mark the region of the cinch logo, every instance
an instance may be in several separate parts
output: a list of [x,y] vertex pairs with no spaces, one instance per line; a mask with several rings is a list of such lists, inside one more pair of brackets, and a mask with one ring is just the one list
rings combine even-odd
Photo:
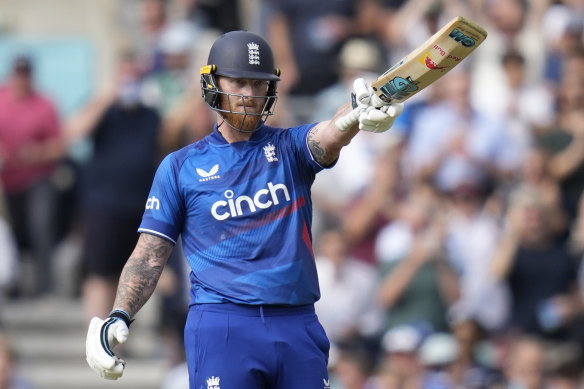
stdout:
[[464,34],[460,31],[458,29],[454,29],[449,35],[449,37],[450,37],[456,41],[461,43],[463,46],[467,47],[471,47],[475,45],[475,40],[470,37]]
[[211,213],[214,218],[221,221],[229,218],[244,215],[244,210],[248,210],[251,214],[255,212],[259,209],[265,209],[269,208],[273,205],[278,205],[280,202],[278,195],[283,194],[286,202],[291,200],[287,187],[283,184],[272,184],[272,182],[268,182],[267,189],[260,189],[251,197],[244,195],[234,198],[234,192],[228,189],[224,193],[226,200],[220,200],[214,203],[211,208]]
[[151,196],[153,197],[148,198],[146,203],[146,207],[144,207],[148,210],[155,210],[153,209],[159,210],[160,206],[160,203],[158,199],[154,196]]

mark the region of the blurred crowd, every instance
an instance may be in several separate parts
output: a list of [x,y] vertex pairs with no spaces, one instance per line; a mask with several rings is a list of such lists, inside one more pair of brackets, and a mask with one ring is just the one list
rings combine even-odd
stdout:
[[[306,0],[258,0],[250,10],[237,1],[141,0],[130,3],[140,23],[120,27],[126,38],[117,53],[116,73],[76,113],[60,118],[54,102],[35,88],[35,61],[24,53],[11,59],[11,71],[0,90],[0,171],[2,198],[0,217],[0,298],[17,300],[59,293],[58,269],[66,255],[73,265],[70,294],[83,300],[87,318],[109,314],[119,274],[137,239],[136,233],[154,171],[163,156],[210,133],[215,118],[200,96],[199,70],[216,35],[241,27],[261,33],[269,40],[282,73],[275,115],[267,124],[282,127],[328,119],[349,97],[356,76],[371,81],[419,45],[453,17],[463,14],[488,30],[488,39],[459,66],[405,103],[405,109],[390,131],[382,134],[360,133],[342,153],[335,167],[319,174],[313,187],[314,213],[313,240],[322,296],[315,308],[331,342],[331,387],[338,389],[449,388],[584,389],[584,123],[584,1],[578,0],[342,0],[317,2]],[[182,329],[188,303],[185,262],[177,246],[157,288],[161,296],[160,333],[165,340],[169,367],[182,363]],[[90,142],[92,152],[83,161],[72,157],[80,142]]]

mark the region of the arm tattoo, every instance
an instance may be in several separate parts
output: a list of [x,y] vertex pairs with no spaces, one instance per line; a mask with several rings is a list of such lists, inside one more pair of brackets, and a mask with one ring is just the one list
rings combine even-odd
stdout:
[[338,156],[334,155],[331,155],[321,146],[320,142],[315,139],[315,135],[319,132],[317,125],[310,130],[308,134],[307,139],[308,146],[315,160],[321,165],[326,167],[334,163]]
[[120,278],[115,301],[114,307],[126,310],[131,316],[135,315],[151,296],[155,288],[164,266],[171,252],[173,245],[165,239],[149,234],[143,232],[140,236],[137,246],[125,265]]

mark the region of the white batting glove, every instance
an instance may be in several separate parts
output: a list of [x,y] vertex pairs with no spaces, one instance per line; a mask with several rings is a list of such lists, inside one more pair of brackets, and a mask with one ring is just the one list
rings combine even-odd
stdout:
[[120,310],[113,310],[107,319],[103,320],[97,317],[92,318],[89,327],[86,342],[86,357],[88,365],[99,375],[105,379],[116,380],[122,376],[125,365],[125,361],[119,358],[113,353],[112,348],[118,344],[122,344],[126,342],[129,334],[129,326],[131,322],[129,315],[125,312]]
[[403,103],[398,103],[396,104],[386,105],[378,109],[373,107],[369,107],[360,113],[358,121],[360,130],[376,133],[385,132],[392,126],[395,120],[403,110]]
[[353,84],[353,102],[354,110],[338,119],[335,124],[340,131],[346,131],[358,123],[361,130],[372,132],[382,132],[386,131],[390,128],[397,117],[403,110],[403,103],[388,104],[381,100],[375,93],[372,87],[362,78],[357,78]]

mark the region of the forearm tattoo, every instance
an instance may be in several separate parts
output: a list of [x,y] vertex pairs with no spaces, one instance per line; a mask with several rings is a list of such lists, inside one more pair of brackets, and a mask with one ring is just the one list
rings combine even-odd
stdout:
[[153,293],[166,261],[169,256],[173,246],[171,243],[164,239],[143,232],[140,237],[137,246],[124,267],[119,282],[114,307],[123,309],[128,311],[131,316],[135,315],[139,310],[143,306]]
[[324,166],[328,166],[332,164],[337,159],[337,155],[331,155],[321,146],[320,142],[315,139],[316,135],[320,129],[316,126],[309,131],[307,138],[308,146],[314,158],[320,165]]

